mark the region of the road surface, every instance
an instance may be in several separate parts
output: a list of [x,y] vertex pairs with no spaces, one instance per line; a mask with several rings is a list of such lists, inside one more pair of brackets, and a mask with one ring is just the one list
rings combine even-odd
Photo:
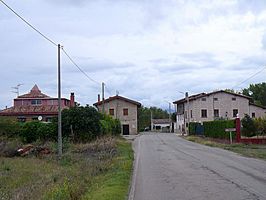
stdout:
[[161,134],[152,133],[138,136],[133,144],[135,152],[135,163],[129,200],[224,200],[266,200],[266,161],[243,157],[235,153],[220,149],[205,146],[185,140],[173,134]]

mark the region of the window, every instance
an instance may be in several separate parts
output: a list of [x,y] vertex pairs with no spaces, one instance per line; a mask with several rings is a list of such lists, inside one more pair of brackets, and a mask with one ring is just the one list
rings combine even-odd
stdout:
[[192,111],[191,109],[190,112],[190,117],[193,118]]
[[128,110],[129,109],[125,108],[123,110],[123,115],[126,116],[128,115]]
[[40,100],[38,100],[34,99],[36,100],[31,100],[31,105],[41,105],[42,103],[42,101]]
[[253,112],[252,114],[252,118],[255,118],[255,113]]
[[202,98],[201,100],[204,101],[206,101],[206,98]]
[[236,101],[236,98],[234,97],[233,96],[232,101]]
[[26,117],[18,117],[17,120],[19,122],[26,122]]
[[206,109],[202,109],[201,112],[201,117],[203,118],[207,118],[207,110]]
[[213,98],[214,101],[218,101],[218,98]]
[[114,109],[109,109],[109,114],[113,116],[114,116]]
[[219,117],[219,109],[214,109],[214,117]]
[[233,117],[237,117],[238,111],[238,109],[233,109]]
[[185,111],[185,119],[187,119],[187,111]]

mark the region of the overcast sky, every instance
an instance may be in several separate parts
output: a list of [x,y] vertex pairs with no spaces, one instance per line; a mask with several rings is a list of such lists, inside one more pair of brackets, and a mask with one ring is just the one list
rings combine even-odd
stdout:
[[[197,1],[175,0],[19,0],[4,0],[9,5],[43,33],[54,41],[63,45],[65,50],[71,55],[74,60],[87,74],[98,82],[105,82],[108,89],[107,96],[114,95],[116,90],[123,96],[136,100],[147,106],[155,106],[167,108],[167,101],[173,101],[185,96],[178,91],[191,93],[208,92],[218,89],[232,88],[264,67],[266,62],[266,1],[234,0]],[[0,110],[7,106],[12,106],[12,101],[16,94],[12,93],[11,87],[23,82],[20,88],[20,94],[27,93],[36,83],[43,92],[53,97],[57,97],[57,48],[37,34],[0,3],[0,56],[1,78],[0,90],[1,94],[0,103]],[[69,97],[70,92],[75,92],[76,100],[83,105],[95,103],[100,92],[100,85],[88,80],[62,53],[62,92],[64,97]],[[236,88],[240,90],[250,84],[265,81],[265,70],[263,72]]]

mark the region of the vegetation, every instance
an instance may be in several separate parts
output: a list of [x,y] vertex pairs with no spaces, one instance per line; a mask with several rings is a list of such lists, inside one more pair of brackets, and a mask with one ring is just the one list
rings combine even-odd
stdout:
[[250,86],[249,87],[242,90],[242,93],[247,96],[249,96],[253,98],[254,102],[255,103],[259,105],[266,106],[266,82],[261,82],[263,83],[254,84],[250,84]]
[[[89,143],[69,143],[63,146],[67,147],[61,160],[57,162],[56,155],[56,145],[51,142],[44,144],[51,149],[53,153],[40,157],[35,157],[33,154],[26,157],[17,157],[9,158],[0,156],[0,195],[1,199],[25,199],[64,200],[91,199],[122,200],[126,199],[132,168],[133,153],[131,148],[131,144],[121,138],[108,136],[101,138]],[[0,146],[12,145],[7,143],[2,140]]]
[[152,114],[153,119],[164,119],[169,118],[169,116],[168,112],[161,109],[162,108],[153,107],[147,108],[142,106],[139,110],[138,115],[139,113],[138,120],[138,127],[139,131],[144,131],[145,127],[150,127],[151,123],[151,112]]
[[189,136],[185,137],[187,140],[205,145],[213,147],[216,147],[224,149],[238,153],[244,156],[250,157],[263,159],[266,160],[266,145],[244,144],[230,144],[222,143],[219,141],[212,138],[205,138],[194,136]]
[[[235,124],[234,120],[217,120],[213,121],[203,122],[204,130],[204,136],[209,137],[222,139],[226,139],[229,138],[229,134],[226,132],[225,131],[226,128],[235,128]],[[232,137],[235,138],[235,133],[236,132],[232,133]]]

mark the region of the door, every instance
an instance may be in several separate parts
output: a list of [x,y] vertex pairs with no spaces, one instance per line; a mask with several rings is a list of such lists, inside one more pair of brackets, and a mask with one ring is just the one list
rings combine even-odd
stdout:
[[129,125],[123,125],[123,135],[129,135]]

